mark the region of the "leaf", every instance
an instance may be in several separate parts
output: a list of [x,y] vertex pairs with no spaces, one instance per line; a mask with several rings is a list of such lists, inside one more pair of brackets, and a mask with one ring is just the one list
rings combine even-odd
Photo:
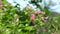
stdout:
[[27,26],[29,27],[25,27],[25,29],[31,31],[35,30],[36,29],[32,26]]

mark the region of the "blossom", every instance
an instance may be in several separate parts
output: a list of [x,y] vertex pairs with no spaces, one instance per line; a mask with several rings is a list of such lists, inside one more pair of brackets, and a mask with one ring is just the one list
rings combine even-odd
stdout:
[[31,13],[30,16],[30,20],[33,21],[34,21],[35,17],[34,13]]
[[0,4],[0,7],[4,6],[2,5],[4,4]]
[[41,13],[40,10],[36,10],[35,13],[36,14],[40,14]]
[[30,10],[30,6],[26,6],[26,10]]
[[45,23],[48,18],[48,15],[47,17],[41,17],[41,18]]
[[36,9],[35,14],[43,14],[44,15],[46,13],[39,10],[37,10]]

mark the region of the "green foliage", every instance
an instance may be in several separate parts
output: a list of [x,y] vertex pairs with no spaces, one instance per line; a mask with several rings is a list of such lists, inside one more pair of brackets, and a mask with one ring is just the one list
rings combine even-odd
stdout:
[[[4,5],[2,9],[0,9],[0,15],[1,13],[0,20],[0,28],[1,26],[0,30],[1,34],[18,34],[16,33],[21,34],[29,34],[29,33],[32,34],[33,33],[34,34],[36,31],[36,27],[34,26],[29,26],[31,22],[30,19],[30,13],[35,11],[31,10],[28,11],[24,9],[25,10],[21,11],[17,8],[15,7],[11,7],[11,6],[7,4],[8,6],[7,7],[5,6]],[[7,9],[8,10],[3,10],[3,8]],[[17,20],[18,18],[18,22]],[[32,33],[30,33],[30,32],[31,32]]]
[[7,3],[6,0],[2,0],[2,3],[5,4]]
[[[48,22],[44,22],[40,17],[41,17],[41,14],[39,15],[40,14],[36,15],[35,13],[36,19],[34,21],[34,26],[30,26],[31,21],[30,18],[30,13],[32,12],[36,12],[33,10],[27,10],[25,9],[21,11],[16,7],[13,7],[8,4],[6,5],[8,6],[3,6],[1,10],[0,8],[0,34],[45,34],[58,33],[59,34],[60,30],[60,23],[59,25],[60,19],[59,20],[60,16],[59,14],[56,18],[56,16],[50,16],[51,14],[47,9],[47,8],[41,10],[46,12],[46,14],[44,15],[49,16],[48,20],[45,20]],[[3,2],[3,4],[5,4],[5,0]],[[4,8],[6,9],[8,10],[4,10]],[[44,16],[43,14],[42,16]]]

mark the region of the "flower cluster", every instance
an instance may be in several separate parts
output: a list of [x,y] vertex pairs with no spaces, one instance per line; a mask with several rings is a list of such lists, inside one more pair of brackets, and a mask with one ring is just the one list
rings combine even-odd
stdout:
[[48,18],[49,17],[46,17],[42,16],[45,15],[45,12],[43,12],[39,10],[36,11],[32,13],[30,13],[30,19],[33,23],[36,17],[36,13],[38,15],[43,15],[39,17],[42,19],[45,23]]

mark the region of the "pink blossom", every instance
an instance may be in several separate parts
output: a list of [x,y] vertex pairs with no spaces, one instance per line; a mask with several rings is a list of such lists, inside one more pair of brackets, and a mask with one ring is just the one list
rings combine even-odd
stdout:
[[35,14],[43,14],[44,16],[45,12],[38,10],[36,10]]
[[30,16],[30,20],[33,21],[34,21],[35,17],[34,13],[31,13]]
[[0,4],[0,8],[1,7],[4,5]]
[[42,13],[38,10],[36,10],[35,14],[39,14]]

